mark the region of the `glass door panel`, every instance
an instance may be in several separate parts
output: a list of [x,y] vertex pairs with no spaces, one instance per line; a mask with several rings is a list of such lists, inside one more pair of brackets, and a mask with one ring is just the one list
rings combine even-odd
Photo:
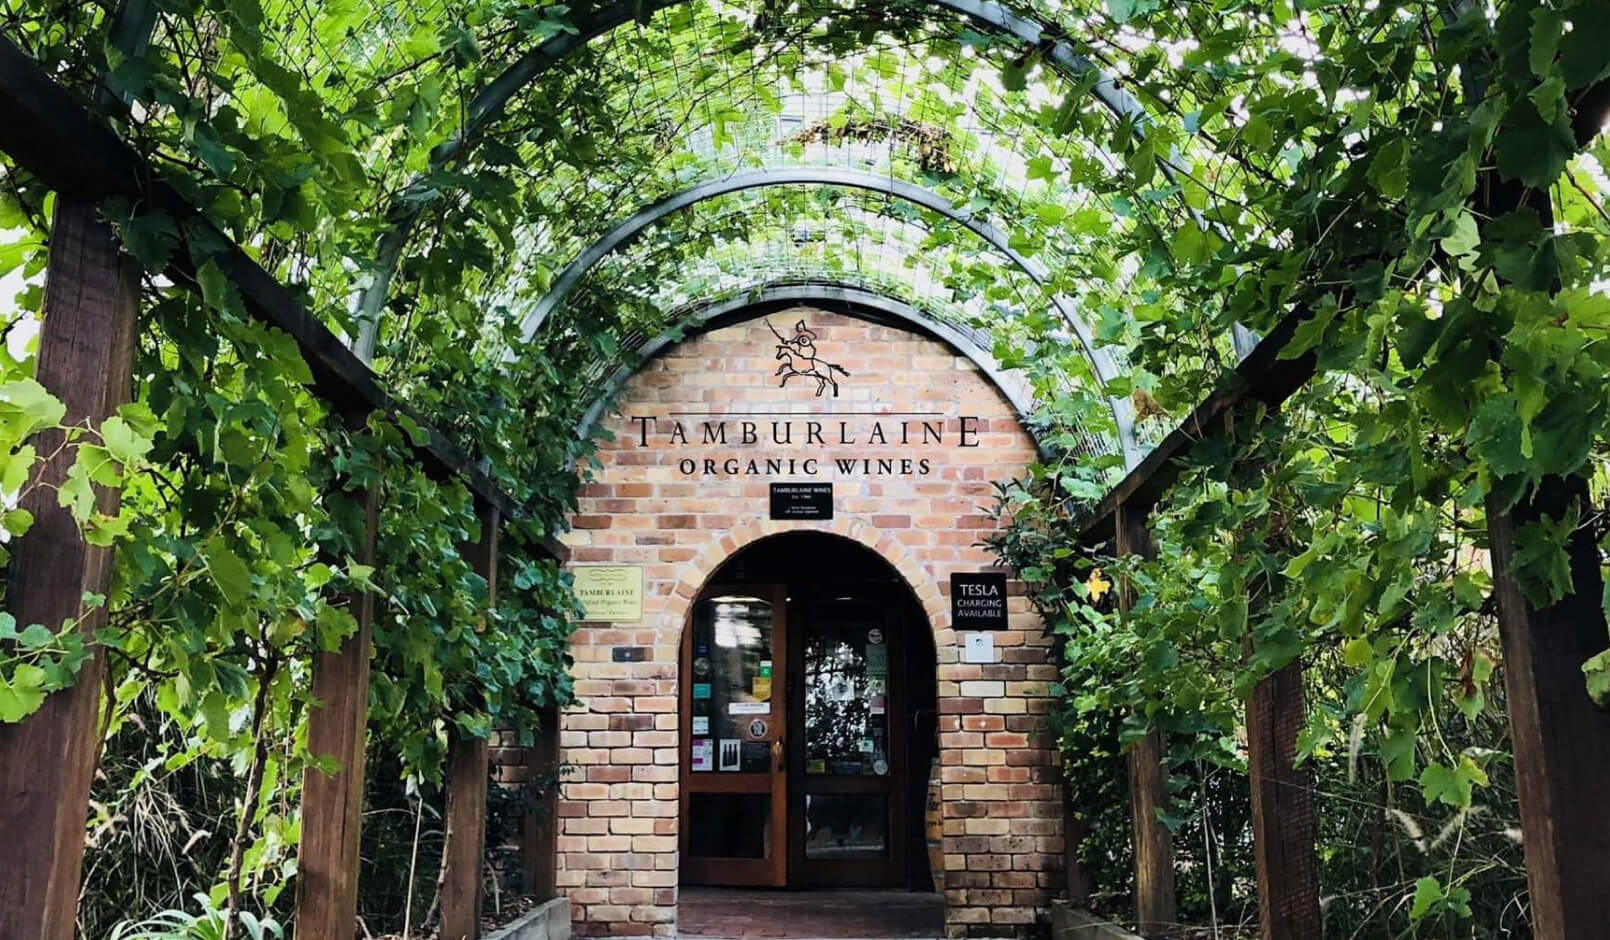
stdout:
[[888,774],[888,647],[882,630],[858,620],[807,624],[802,653],[804,709],[805,773],[809,776],[879,776]]
[[782,748],[787,697],[781,693],[787,647],[784,641],[785,599],[780,586],[750,586],[709,588],[693,607],[684,642],[681,689],[682,749],[682,797],[681,840],[684,880],[691,884],[736,885],[783,885],[785,873],[786,777]]
[[901,882],[900,863],[903,835],[900,782],[904,773],[903,727],[900,722],[898,606],[883,602],[881,591],[861,585],[843,592],[829,588],[813,598],[795,598],[793,650],[800,681],[794,702],[798,767],[793,779],[791,825],[793,880],[798,883],[893,887]]

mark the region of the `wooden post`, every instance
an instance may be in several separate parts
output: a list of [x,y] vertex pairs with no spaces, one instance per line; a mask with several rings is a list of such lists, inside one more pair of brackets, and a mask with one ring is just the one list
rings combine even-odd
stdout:
[[1321,936],[1322,922],[1319,907],[1314,839],[1315,823],[1309,770],[1295,768],[1297,736],[1305,724],[1305,697],[1301,660],[1296,660],[1256,683],[1248,700],[1246,718],[1252,813],[1251,824],[1258,886],[1261,936],[1266,940],[1309,940]]
[[1087,907],[1094,889],[1089,874],[1082,861],[1081,852],[1085,839],[1090,835],[1090,828],[1087,822],[1078,817],[1073,795],[1068,785],[1064,782],[1064,803],[1063,822],[1065,865],[1065,888],[1067,900],[1076,907]]
[[[0,882],[0,940],[70,940],[74,931],[91,782],[100,747],[97,718],[104,666],[93,646],[75,685],[48,696],[39,710],[18,724],[0,724],[0,841],[7,859]],[[138,267],[120,255],[112,232],[97,216],[94,203],[58,195],[50,237],[44,312],[36,371],[37,380],[65,403],[67,424],[88,421],[96,426],[130,397],[139,293]],[[105,623],[104,609],[85,611],[81,599],[86,592],[105,593],[110,573],[111,552],[85,543],[70,512],[58,506],[54,486],[64,482],[76,451],[59,449],[63,435],[47,431],[34,443],[40,454],[56,454],[40,467],[37,486],[20,504],[35,515],[33,528],[15,544],[7,589],[9,607],[19,626],[38,622],[55,631],[66,621],[80,618],[80,628],[87,634]],[[97,509],[116,513],[118,493],[98,487]]]
[[1606,911],[1606,890],[1610,885],[1610,813],[1605,806],[1606,781],[1610,779],[1610,712],[1596,706],[1587,694],[1581,666],[1606,648],[1607,626],[1601,603],[1603,585],[1593,533],[1585,523],[1572,534],[1568,544],[1572,592],[1552,606],[1534,609],[1522,594],[1512,574],[1516,533],[1522,526],[1546,516],[1558,521],[1575,507],[1586,521],[1594,510],[1585,480],[1550,477],[1542,482],[1536,494],[1506,512],[1489,500],[1487,516],[1504,659],[1503,667],[1535,938],[1546,940],[1610,937],[1610,917]]
[[[360,832],[365,770],[366,719],[372,639],[373,593],[363,591],[352,598],[352,610],[359,627],[335,652],[319,652],[314,657],[312,691],[318,705],[311,709],[308,721],[308,752],[314,757],[332,757],[341,768],[332,775],[310,768],[304,773],[301,818],[302,839],[298,865],[295,934],[298,940],[352,940],[356,930]],[[378,489],[351,494],[364,502],[367,529],[357,562],[372,566],[375,556],[375,538],[378,522]]]
[[447,775],[446,827],[439,887],[441,902],[441,940],[475,940],[479,935],[482,860],[484,847],[489,761],[489,748],[486,739],[469,737],[451,728]]
[[[481,875],[483,866],[489,765],[488,740],[464,736],[451,723],[447,774],[446,817],[442,867],[438,882],[441,901],[440,940],[475,940],[479,935],[481,907]],[[487,608],[495,607],[500,516],[496,508],[481,509],[481,540],[465,549],[465,555],[488,583]]]
[[[1134,855],[1136,920],[1142,932],[1167,929],[1177,921],[1171,832],[1158,818],[1158,812],[1167,802],[1166,746],[1161,732],[1154,729],[1132,745],[1129,754],[1130,784]],[[1115,509],[1115,548],[1120,556],[1135,555],[1150,556],[1152,549],[1147,526],[1148,511],[1123,504]],[[1120,586],[1118,599],[1120,610],[1126,614],[1134,600],[1132,586],[1126,583]]]
[[557,869],[558,801],[559,785],[556,779],[560,764],[560,710],[555,706],[544,711],[534,746],[527,750],[527,787],[543,781],[548,785],[534,813],[526,817],[523,866],[526,872],[528,893],[539,902],[558,896]]

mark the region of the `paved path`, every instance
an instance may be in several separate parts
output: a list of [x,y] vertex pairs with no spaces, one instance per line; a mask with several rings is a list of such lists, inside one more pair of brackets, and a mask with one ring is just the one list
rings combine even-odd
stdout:
[[679,895],[678,928],[679,936],[741,940],[781,938],[785,940],[893,940],[897,938],[943,938],[943,897],[937,894],[894,891],[789,891],[707,888],[684,888]]

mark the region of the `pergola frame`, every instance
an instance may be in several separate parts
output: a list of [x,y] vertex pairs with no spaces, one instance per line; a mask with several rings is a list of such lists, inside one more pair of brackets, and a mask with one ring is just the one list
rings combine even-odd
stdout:
[[[545,40],[516,60],[469,101],[464,129],[431,152],[431,169],[443,167],[462,154],[474,137],[501,117],[512,100],[557,64],[611,30],[688,0],[649,0],[645,3],[617,2],[594,11],[575,24],[575,30]],[[991,0],[925,0],[937,10],[947,10],[960,15],[990,31],[1043,49],[1046,61],[1069,78],[1096,74],[1089,93],[1117,118],[1132,121],[1137,135],[1142,135],[1151,118],[1140,102],[1063,38],[1063,30],[1015,12]],[[428,184],[422,175],[409,184],[393,201],[388,217],[390,227],[377,242],[373,280],[359,292],[354,311],[359,331],[352,344],[357,355],[366,362],[372,361],[378,337],[380,314],[389,296],[390,286],[413,229],[429,200],[423,196]],[[1237,323],[1233,333],[1238,356],[1249,353],[1254,337]],[[1159,169],[1172,181],[1181,173],[1172,155],[1158,157]]]
[[[733,175],[723,179],[696,184],[657,201],[620,220],[561,271],[550,288],[523,317],[521,327],[523,338],[529,342],[546,320],[590,270],[611,253],[627,245],[660,220],[705,201],[745,190],[786,186],[824,186],[866,190],[915,204],[963,227],[985,241],[1043,289],[1050,279],[1044,268],[1011,247],[1009,237],[992,223],[957,210],[951,201],[926,188],[884,175],[847,168],[763,168]],[[1117,377],[1117,368],[1107,350],[1097,347],[1091,330],[1076,314],[1069,299],[1058,295],[1049,298],[1080,344],[1098,381],[1105,383]],[[1124,398],[1108,397],[1126,469],[1135,466],[1142,457],[1135,436],[1132,405]]]

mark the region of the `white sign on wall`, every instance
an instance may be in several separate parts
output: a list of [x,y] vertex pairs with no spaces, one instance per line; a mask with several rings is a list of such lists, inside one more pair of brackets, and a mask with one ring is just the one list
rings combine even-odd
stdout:
[[962,662],[969,664],[990,664],[995,662],[995,655],[993,635],[988,633],[968,633],[963,635],[964,639],[962,654]]

